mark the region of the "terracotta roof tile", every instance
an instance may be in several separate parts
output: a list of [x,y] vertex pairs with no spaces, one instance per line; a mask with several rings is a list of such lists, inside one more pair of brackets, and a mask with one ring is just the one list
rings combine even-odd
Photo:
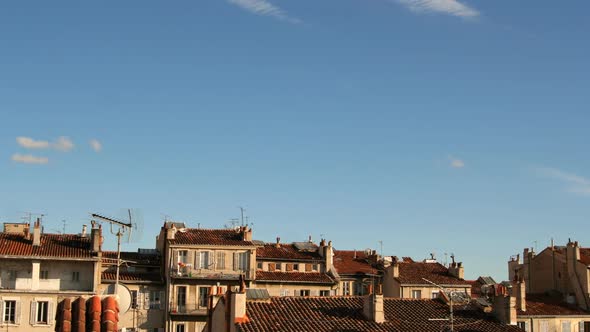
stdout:
[[443,285],[470,285],[466,281],[455,277],[448,273],[448,269],[439,263],[409,262],[401,262],[399,265],[399,281],[403,284],[429,284],[423,280],[423,278],[427,279],[435,283]]
[[321,261],[322,257],[319,255],[318,251],[302,251],[298,249],[292,244],[280,244],[280,247],[276,248],[276,244],[272,243],[268,243],[261,247],[257,248],[256,253],[257,259],[287,260],[308,260]]
[[[250,322],[238,324],[239,329],[244,332],[283,331],[315,331],[319,332],[330,331],[359,331],[436,332],[442,331],[448,323],[444,321],[436,321],[428,320],[433,318],[444,319],[448,317],[448,306],[440,301],[432,300],[384,299],[385,323],[376,323],[365,319],[362,312],[363,297],[281,297],[265,302],[247,302],[247,314]],[[501,324],[485,316],[482,312],[471,307],[457,306],[455,310],[455,332],[501,332],[522,331],[515,326]]]
[[341,275],[371,274],[376,274],[377,270],[373,268],[367,259],[367,255],[362,251],[339,250],[335,250],[333,262],[337,272]]
[[[138,272],[120,271],[119,277],[121,281],[126,281],[149,282],[161,282],[161,277],[159,273],[147,272]],[[104,281],[116,281],[116,272],[113,268],[108,270],[101,273],[101,279]]]
[[278,272],[260,271],[256,271],[256,281],[277,282],[283,282],[306,283],[314,283],[333,284],[335,281],[328,275],[324,273],[314,273],[292,272]]
[[[159,266],[161,261],[160,255],[154,254],[149,254],[134,252],[121,252],[121,259],[127,261],[131,261],[133,265],[148,265]],[[102,262],[108,264],[116,264],[117,252],[115,251],[102,251]]]
[[89,259],[94,258],[90,246],[90,239],[87,237],[82,237],[78,235],[70,234],[41,234],[40,246],[32,246],[32,240],[26,239],[24,234],[12,233],[0,233],[0,255],[17,256],[34,256],[52,258],[87,258]]
[[550,296],[542,294],[526,294],[526,311],[517,310],[517,316],[525,316],[548,315],[554,316],[565,315],[581,315],[590,316],[590,312],[585,311],[579,308],[574,305],[570,305],[566,303],[559,297]]
[[244,241],[241,233],[231,229],[202,229],[186,228],[177,231],[173,240],[169,240],[170,244],[193,245],[218,245],[241,246],[253,246],[252,241]]

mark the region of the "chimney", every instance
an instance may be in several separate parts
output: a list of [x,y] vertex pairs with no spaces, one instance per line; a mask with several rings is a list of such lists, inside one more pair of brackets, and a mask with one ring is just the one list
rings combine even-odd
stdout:
[[325,261],[325,265],[326,271],[330,271],[333,270],[333,257],[334,253],[333,252],[332,241],[329,241],[327,246],[322,247],[323,251],[323,257]]
[[33,246],[40,246],[41,236],[41,228],[40,230],[41,219],[39,218],[38,217],[35,223],[34,222],[33,235],[32,242]]
[[175,235],[177,231],[177,230],[174,224],[173,223],[171,227],[166,229],[166,239],[169,240],[173,240],[175,239]]
[[399,264],[400,264],[397,256],[393,256],[392,259],[392,263],[391,267],[392,271],[392,277],[395,278],[399,278]]
[[525,282],[522,280],[518,280],[513,288],[513,292],[514,296],[516,299],[516,309],[522,311],[526,311],[526,289]]
[[230,297],[231,297],[230,301],[231,305],[230,310],[230,326],[235,327],[235,323],[244,323],[249,321],[249,320],[246,314],[246,298],[245,279],[243,275],[240,275],[240,286],[238,292],[231,292]]
[[83,225],[82,230],[81,236],[84,237],[88,236],[87,235],[87,225]]
[[454,262],[449,266],[448,270],[449,274],[459,279],[464,279],[464,269],[462,265],[462,262]]
[[242,226],[240,229],[241,234],[242,236],[242,240],[245,241],[252,241],[252,229],[246,226]]
[[[23,230],[24,235],[26,240],[31,240],[30,226],[31,225],[27,223],[24,227]],[[5,231],[6,233],[6,230]]]
[[363,314],[365,318],[371,321],[378,323],[382,323],[385,321],[384,312],[384,300],[383,295],[370,294],[364,297],[363,308]]
[[95,221],[92,221],[91,238],[91,248],[92,252],[96,253],[100,253],[101,251],[102,239],[102,226],[100,225],[97,226]]
[[516,325],[517,319],[516,297],[511,296],[511,291],[502,285],[495,285],[493,301],[493,312],[498,320],[505,324],[512,325]]
[[280,237],[278,237],[276,238],[276,242],[275,246],[276,248],[280,248]]
[[312,238],[312,237],[310,234],[308,237],[308,241],[309,243],[313,243]]

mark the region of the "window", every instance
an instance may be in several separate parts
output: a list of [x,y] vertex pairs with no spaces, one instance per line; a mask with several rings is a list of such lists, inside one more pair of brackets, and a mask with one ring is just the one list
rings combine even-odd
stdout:
[[288,263],[286,265],[286,271],[289,272],[293,271],[293,265],[294,264]]
[[257,269],[259,270],[263,270],[263,264],[262,262],[258,262],[257,265]]
[[176,332],[185,332],[185,325],[183,324],[177,324],[176,327]]
[[133,309],[137,309],[138,307],[138,291],[136,290],[132,290],[130,291],[131,295],[131,308]]
[[200,252],[198,256],[198,260],[195,265],[198,267],[196,268],[205,269],[209,269],[210,265],[210,252],[204,251],[206,252]]
[[151,290],[146,295],[147,299],[146,300],[146,306],[150,309],[160,309],[161,301],[161,291]]
[[6,324],[17,324],[17,316],[18,318],[17,311],[17,301],[15,300],[7,300],[3,301],[3,322]]
[[278,271],[282,271],[282,263],[276,263],[276,270]]
[[522,322],[517,322],[517,326],[524,331],[528,332],[530,331],[529,328],[529,323],[526,321],[520,321]]
[[319,270],[318,265],[319,264],[312,264],[312,271],[316,271],[317,272]]
[[293,270],[295,271],[299,271],[299,264],[293,264]]
[[244,271],[248,270],[248,265],[249,253],[247,252],[243,252],[239,253],[234,253],[234,270]]
[[539,322],[540,330],[540,332],[549,332],[549,321],[545,320],[543,320]]
[[217,269],[223,270],[224,268],[225,270],[225,252],[221,251],[218,251],[217,254]]
[[415,299],[421,299],[421,290],[412,290],[412,295],[411,297]]
[[351,282],[348,281],[344,281],[342,287],[343,285],[343,295],[351,295]]
[[31,313],[35,313],[34,315],[32,314],[33,318],[32,323],[35,324],[48,324],[48,318],[49,302],[47,301],[40,301],[38,302],[31,302]]
[[281,289],[280,291],[280,295],[281,297],[286,296],[290,296],[291,294],[290,290],[288,289]]
[[439,291],[432,291],[431,294],[431,298],[433,299],[437,299],[439,295]]
[[43,270],[41,271],[40,272],[40,279],[45,280],[49,279],[49,274],[47,270]]
[[579,323],[579,332],[590,332],[590,321],[583,321]]
[[187,287],[185,286],[179,286],[177,289],[177,307],[178,312],[184,312],[186,308],[186,303]]
[[77,282],[80,280],[80,272],[76,271],[75,271],[73,272],[72,273],[72,281]]
[[209,290],[208,287],[199,287],[199,306],[202,307],[207,307],[208,305],[208,294]]
[[182,251],[178,251],[178,262],[180,263],[187,264],[188,262],[188,251],[184,250],[180,250]]
[[319,296],[328,296],[330,295],[330,291],[328,290],[320,290],[319,292]]
[[299,296],[310,296],[310,290],[300,290],[299,292]]
[[273,272],[276,270],[276,264],[274,263],[268,263],[268,271]]
[[571,321],[562,321],[561,324],[561,331],[564,332],[571,332]]

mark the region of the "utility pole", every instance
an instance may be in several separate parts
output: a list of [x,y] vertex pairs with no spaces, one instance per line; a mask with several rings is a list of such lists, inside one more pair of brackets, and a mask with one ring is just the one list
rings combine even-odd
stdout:
[[241,212],[241,226],[244,226],[244,211],[245,209],[243,207],[239,206],[239,208]]
[[443,287],[427,279],[423,278],[421,279],[435,286],[440,289],[446,294],[448,294],[448,296],[450,300],[450,311],[449,318],[447,319],[440,319],[436,318],[428,319],[429,321],[433,321],[448,320],[450,323],[450,332],[454,332],[454,321],[453,296],[455,293],[454,289],[449,291]]

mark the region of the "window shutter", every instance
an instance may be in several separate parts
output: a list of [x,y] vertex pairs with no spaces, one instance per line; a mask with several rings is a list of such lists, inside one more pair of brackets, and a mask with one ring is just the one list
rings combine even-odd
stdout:
[[268,271],[274,272],[276,268],[276,264],[274,263],[268,263]]
[[20,301],[16,301],[15,319],[16,325],[19,325],[21,321],[21,305]]
[[[579,322],[579,332],[583,332],[585,331],[584,326],[584,321],[580,321],[582,322]],[[528,329],[527,330],[528,332]]]
[[209,264],[208,269],[213,269],[215,266],[215,253],[213,251],[209,251],[208,253],[209,259]]
[[54,321],[54,315],[55,317],[54,308],[54,303],[51,301],[49,301],[48,306],[48,323],[49,325],[53,325]]
[[233,256],[233,270],[238,270],[238,253],[235,253],[234,251]]
[[159,300],[160,298],[159,305],[158,309],[162,309],[165,308],[164,305],[165,301],[164,303],[164,291],[160,291],[160,295]]
[[306,272],[310,272],[312,269],[312,264],[306,264],[305,267]]
[[3,325],[4,323],[5,304],[0,297],[0,309],[2,309],[2,311],[0,313],[0,325]]
[[31,301],[30,306],[30,325],[34,325],[36,322],[36,314],[37,302],[33,301]]
[[143,293],[144,301],[144,309],[149,309],[149,290],[145,290],[144,295]]

